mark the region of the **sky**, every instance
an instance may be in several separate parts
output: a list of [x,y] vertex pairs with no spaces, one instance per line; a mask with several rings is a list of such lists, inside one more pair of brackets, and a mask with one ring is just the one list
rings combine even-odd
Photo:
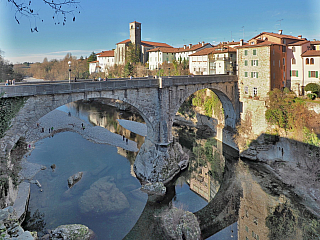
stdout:
[[[12,4],[5,0],[0,0],[0,45],[1,55],[7,60],[13,63],[34,62],[42,62],[44,58],[50,59],[63,59],[68,52],[79,58],[88,56],[93,52],[97,53],[103,50],[110,50],[115,48],[117,43],[129,38],[129,23],[134,21],[141,22],[142,40],[166,43],[174,47],[181,47],[186,44],[194,44],[204,41],[214,45],[224,41],[239,41],[242,37],[246,41],[262,32],[278,32],[281,28],[284,34],[296,36],[301,35],[310,40],[316,39],[320,41],[320,0],[231,0],[227,1],[209,0],[196,1],[184,0],[141,1],[123,0],[112,1],[108,0],[79,0],[79,5],[74,14],[76,18],[72,21],[74,15],[67,15],[67,25],[57,24],[63,17],[52,19],[54,12],[40,0],[32,0],[31,5],[40,17],[32,18],[18,16],[20,24],[15,21],[15,10]],[[38,27],[38,32],[31,32],[30,28]],[[21,2],[29,3],[29,0],[15,0]]]

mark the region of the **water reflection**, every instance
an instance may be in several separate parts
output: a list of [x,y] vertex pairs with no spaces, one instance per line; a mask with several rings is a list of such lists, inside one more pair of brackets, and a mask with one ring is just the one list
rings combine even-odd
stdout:
[[[49,228],[68,223],[83,223],[95,231],[99,239],[166,239],[170,239],[170,235],[161,221],[161,215],[174,207],[187,211],[193,212],[198,220],[202,239],[280,239],[320,239],[320,226],[319,219],[305,206],[301,204],[301,199],[292,192],[290,187],[282,183],[277,177],[267,166],[238,158],[238,152],[213,139],[208,132],[204,135],[195,128],[178,126],[174,128],[176,138],[189,155],[189,168],[184,172],[167,187],[167,193],[162,199],[144,195],[139,189],[140,185],[133,175],[132,167],[136,154],[119,148],[115,151],[113,147],[94,144],[68,133],[59,134],[55,138],[43,140],[32,154],[29,160],[50,166],[54,162],[57,166],[57,172],[41,172],[37,177],[46,188],[44,193],[40,193],[37,188],[33,186],[30,202],[31,215],[42,216]],[[60,108],[95,125],[102,126],[137,142],[139,147],[143,144],[144,138],[121,127],[116,120],[120,118],[142,122],[138,115],[117,109],[120,105],[113,107],[108,106],[103,103],[94,101],[73,103]],[[94,184],[101,179],[107,177],[125,195],[129,203],[129,209],[125,208],[122,213],[99,215],[88,217],[81,213],[77,200]],[[66,180],[75,171],[85,171],[84,178],[66,195],[65,190]],[[52,154],[56,149],[60,149],[57,155]],[[80,146],[80,150],[74,146]]]

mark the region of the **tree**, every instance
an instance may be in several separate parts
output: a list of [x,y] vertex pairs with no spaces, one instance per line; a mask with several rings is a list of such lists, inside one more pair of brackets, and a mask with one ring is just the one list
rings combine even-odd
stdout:
[[97,57],[95,53],[93,51],[87,59],[87,63],[88,62],[96,61],[97,59]]
[[[55,22],[55,24],[60,24],[65,25],[67,21],[67,16],[70,15],[72,16],[72,20],[75,21],[75,14],[76,10],[79,14],[81,12],[76,9],[80,6],[80,1],[70,0],[42,0],[43,3],[47,6],[52,9],[54,13],[52,17]],[[8,2],[12,4],[16,10],[15,15],[15,19],[18,24],[20,24],[20,19],[23,17],[32,18],[36,18],[34,19],[40,18],[40,17],[39,13],[35,11],[35,7],[32,0],[26,1],[28,2],[21,0],[8,0]],[[38,30],[37,26],[33,26],[35,27],[31,27],[31,32],[38,32]],[[63,17],[62,23],[59,19],[59,15]],[[43,18],[41,21],[43,22]]]
[[141,61],[141,52],[140,45],[135,45],[131,43],[129,43],[126,50],[126,62],[133,64],[137,63]]

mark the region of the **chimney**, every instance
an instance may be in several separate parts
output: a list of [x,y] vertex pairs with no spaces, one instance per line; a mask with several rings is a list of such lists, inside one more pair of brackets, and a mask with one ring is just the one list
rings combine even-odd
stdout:
[[298,38],[301,39],[302,39],[302,35],[298,35]]
[[191,49],[192,45],[193,44],[189,44],[189,49]]
[[244,40],[242,39],[240,39],[240,46],[243,46]]
[[184,49],[186,49],[186,45],[184,45]]
[[203,41],[202,41],[202,45],[203,47],[205,42]]
[[278,34],[282,35],[282,31],[284,30],[280,30],[279,29]]

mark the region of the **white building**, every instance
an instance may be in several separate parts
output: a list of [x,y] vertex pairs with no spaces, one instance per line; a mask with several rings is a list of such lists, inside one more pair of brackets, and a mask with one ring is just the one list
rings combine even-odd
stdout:
[[305,86],[309,83],[316,83],[320,85],[320,74],[319,76],[320,68],[320,50],[308,50],[302,54],[302,59],[304,71],[303,75],[304,81],[304,86]]
[[288,65],[286,76],[288,76],[287,79],[287,86],[291,86],[291,90],[295,92],[298,96],[302,94],[302,87],[305,86],[304,69],[303,58],[300,56],[310,48],[310,42],[306,40],[304,41],[299,41],[295,43],[288,44],[287,51],[287,67]]
[[221,44],[213,48],[209,48],[203,49],[197,52],[190,55],[189,64],[189,72],[195,75],[220,74],[236,74],[236,49],[235,49],[227,45]]
[[103,51],[99,53],[95,54],[97,55],[97,60],[99,63],[100,68],[101,66],[101,71],[103,72],[107,72],[108,68],[114,66],[114,50],[110,50],[108,51]]
[[89,62],[89,71],[90,75],[92,73],[96,73],[101,72],[101,68],[99,64],[99,61],[91,61],[93,62]]
[[151,70],[158,69],[164,62],[171,63],[175,60],[175,55],[178,49],[170,47],[172,48],[159,47],[159,48],[152,49],[148,51],[149,55],[148,64],[149,62],[149,70]]

